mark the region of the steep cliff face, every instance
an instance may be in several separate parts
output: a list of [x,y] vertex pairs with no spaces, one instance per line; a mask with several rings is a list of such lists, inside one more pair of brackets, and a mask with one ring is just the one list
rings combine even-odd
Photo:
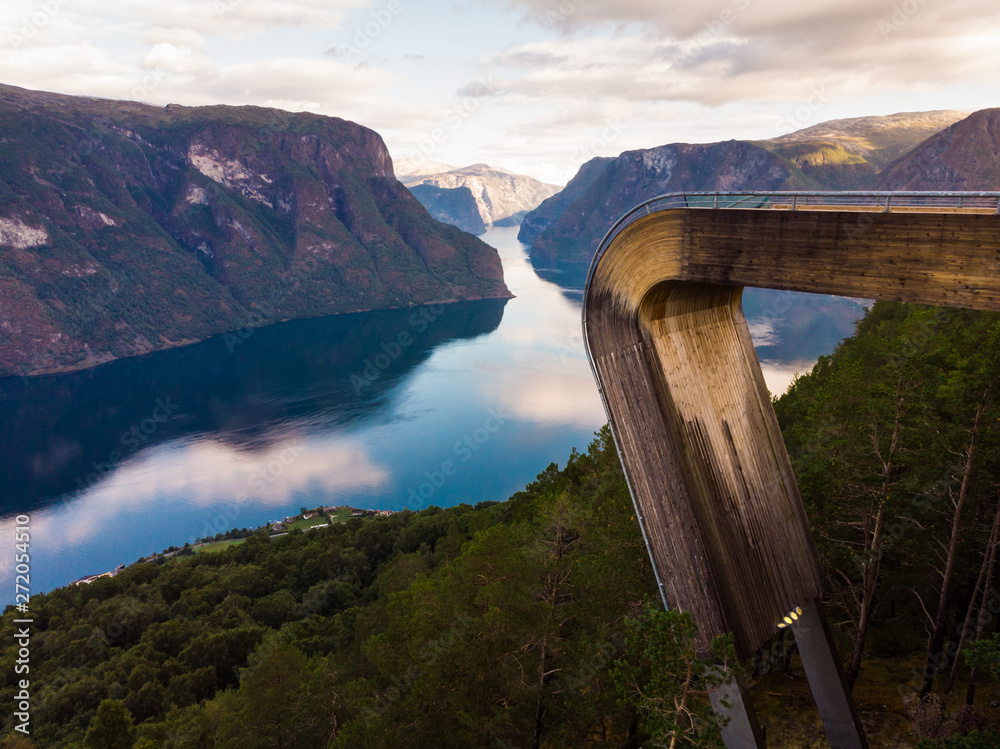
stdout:
[[456,228],[437,223],[393,175],[391,158],[377,132],[337,118],[250,107],[153,107],[139,104],[63,96],[0,86],[0,374],[33,372],[93,364],[279,320],[442,301],[509,296],[496,250]]
[[979,111],[928,139],[910,153],[898,160],[884,172],[880,182],[881,189],[897,190],[938,191],[1000,191],[1000,108]]
[[941,110],[829,121],[767,141],[751,142],[732,141],[708,145],[677,144],[624,153],[615,159],[594,159],[584,165],[568,186],[525,217],[518,238],[533,245],[530,255],[535,266],[588,262],[601,238],[617,218],[637,204],[660,193],[686,191],[898,189],[944,190],[953,189],[1000,189],[1000,163],[997,158],[998,110],[987,110],[968,117],[964,112]]
[[477,235],[485,234],[486,226],[482,219],[479,208],[468,187],[441,188],[431,184],[420,184],[409,188],[412,193],[436,220],[456,226],[466,232]]
[[465,187],[469,189],[478,207],[482,221],[487,225],[491,224],[517,226],[526,213],[560,190],[560,186],[548,184],[527,176],[516,174],[484,164],[477,164],[456,169],[450,169],[434,162],[427,162],[427,167],[421,168],[422,162],[407,161],[404,166],[406,174],[400,177],[401,181],[410,188],[420,185],[429,185],[446,189]]
[[526,214],[521,223],[518,235],[519,241],[529,244],[533,243],[539,236],[556,223],[569,206],[575,201],[582,197],[614,159],[610,157],[595,157],[581,166],[578,172],[562,190],[543,201],[538,207]]
[[[555,222],[535,239],[531,252],[532,262],[538,264],[565,262],[588,263],[601,239],[617,218],[642,201],[667,192],[806,189],[815,186],[786,161],[764,149],[746,142],[729,141],[710,145],[673,144],[651,149],[626,152],[609,162],[581,196],[569,203]],[[585,165],[596,171],[599,167],[592,161]]]

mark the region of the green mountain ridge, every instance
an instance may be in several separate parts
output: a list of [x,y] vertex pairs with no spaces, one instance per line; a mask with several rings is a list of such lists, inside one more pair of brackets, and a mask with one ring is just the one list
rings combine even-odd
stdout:
[[827,189],[836,190],[870,189],[888,166],[914,149],[919,143],[968,116],[968,112],[940,111],[899,113],[891,115],[832,120],[757,144],[790,161],[805,174],[813,178]]
[[[605,232],[626,211],[645,200],[668,192],[728,191],[908,189],[1000,189],[1000,180],[985,174],[962,182],[968,188],[945,187],[958,182],[931,175],[920,188],[904,188],[889,180],[906,162],[924,154],[922,147],[946,131],[964,132],[981,116],[946,110],[835,120],[765,141],[730,141],[712,144],[674,144],[626,152],[615,158],[595,159],[585,164],[563,192],[554,195],[525,217],[519,237],[532,245],[531,258],[536,267],[564,263],[588,264]],[[997,164],[996,153],[985,147],[968,148],[960,137],[955,148],[967,148],[966,162],[987,157],[987,163]],[[968,163],[964,167],[983,170]]]
[[[734,140],[713,144],[673,144],[647,149],[626,152],[609,161],[581,195],[571,202],[534,241],[531,251],[532,262],[538,264],[568,262],[589,263],[601,239],[617,218],[642,201],[669,192],[726,191],[748,189],[773,190],[796,190],[817,189],[818,185],[788,161],[752,143]],[[525,220],[536,231],[541,228],[536,215],[529,214]]]
[[[273,538],[261,533],[226,549],[130,565],[113,576],[32,596],[32,733],[30,742],[12,739],[13,713],[0,718],[9,748],[95,746],[86,736],[128,736],[124,749],[164,746],[180,749],[312,747],[405,749],[530,746],[548,749],[664,746],[663,723],[640,706],[685,683],[684,672],[665,675],[645,696],[620,686],[621,665],[662,664],[678,656],[663,643],[634,641],[657,604],[657,587],[610,432],[604,427],[586,453],[572,452],[562,470],[553,464],[509,500],[393,514]],[[989,569],[991,527],[1000,527],[998,499],[1000,415],[997,381],[998,314],[877,303],[851,337],[774,404],[829,583],[826,605],[842,661],[852,652],[866,570],[876,569],[867,635],[854,692],[873,749],[984,749],[997,745],[1000,645],[991,599],[982,597],[980,572]],[[784,630],[745,664],[753,701],[774,749],[827,746],[793,643]],[[917,699],[929,644],[921,610],[939,599],[938,559],[928,549],[945,549],[957,538],[943,620],[948,634],[929,700]],[[947,685],[964,623],[973,615],[984,624],[962,641],[955,682]],[[19,645],[12,638],[0,648],[0,673],[13,674]],[[875,498],[888,509],[881,541],[873,541]],[[706,708],[703,682],[695,673],[688,709]],[[668,616],[663,626],[675,648],[686,643]],[[12,705],[17,685],[0,681],[0,696]],[[957,514],[950,500],[963,486],[965,509]],[[10,606],[2,615],[7,626],[20,615]],[[720,747],[710,739],[690,746]],[[969,445],[972,425],[982,428]]]
[[436,222],[393,174],[391,157],[377,132],[338,118],[253,107],[161,107],[0,87],[0,377],[85,366],[288,319],[458,300],[509,297],[497,251],[466,233]]

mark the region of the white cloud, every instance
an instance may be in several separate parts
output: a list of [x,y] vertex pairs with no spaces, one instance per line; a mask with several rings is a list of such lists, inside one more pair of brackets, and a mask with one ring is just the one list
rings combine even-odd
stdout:
[[548,425],[570,425],[580,428],[597,429],[605,422],[607,417],[589,372],[578,373],[574,376],[553,376],[551,372],[540,367],[537,376],[526,378],[524,382],[516,383],[498,379],[493,383],[496,387],[488,390],[488,395],[501,404],[505,412],[513,413],[520,421]]
[[366,116],[389,109],[390,105],[380,99],[380,93],[393,82],[395,76],[379,69],[357,66],[329,59],[289,58],[265,59],[222,65],[195,48],[160,42],[150,47],[133,66],[113,57],[108,51],[91,44],[27,50],[11,53],[0,49],[0,65],[5,71],[4,83],[42,90],[142,101],[162,105],[174,103],[194,106],[220,104],[270,106],[293,110],[306,110],[365,122]]
[[[361,489],[379,490],[390,481],[391,471],[373,462],[364,446],[353,439],[320,439],[281,442],[253,455],[238,451],[222,443],[193,441],[164,445],[124,464],[77,499],[48,510],[32,512],[32,536],[44,540],[46,551],[64,550],[108,534],[108,529],[120,528],[135,512],[143,512],[155,523],[158,505],[172,503],[161,517],[168,518],[177,513],[177,504],[192,512],[213,517],[224,504],[231,519],[240,514],[240,508],[281,507],[291,504],[301,492],[321,491],[330,504],[336,504],[341,493]],[[0,559],[0,580],[12,576],[12,556]],[[13,518],[0,522],[0,530],[9,530],[12,536]]]
[[149,26],[143,29],[142,36],[144,43],[152,46],[157,44],[164,43],[179,47],[187,47],[200,50],[206,46],[207,42],[203,35],[193,29],[170,27]]
[[[981,0],[959,0],[947,3],[924,0],[882,4],[859,0],[842,0],[796,4],[778,0],[728,0],[712,3],[689,0],[667,3],[650,0],[598,3],[575,0],[505,0],[504,4],[521,10],[528,19],[544,24],[561,5],[576,4],[558,25],[568,36],[512,49],[493,59],[496,64],[543,63],[545,69],[523,76],[512,87],[546,96],[557,86],[569,85],[573,94],[581,93],[578,83],[590,83],[592,94],[636,99],[701,101],[710,105],[739,99],[756,100],[786,96],[806,80],[848,81],[861,86],[924,85],[930,81],[987,80],[1000,58],[1000,6]],[[970,42],[988,57],[989,63],[970,49]],[[573,32],[588,26],[588,36]]]
[[[995,105],[993,73],[1000,65],[1000,7],[975,0],[944,3],[925,0],[878,3],[856,0],[790,4],[782,0],[642,1],[599,3],[582,0],[494,0],[521,13],[528,24],[553,31],[485,53],[477,62],[477,72],[490,71],[506,94],[495,102],[508,124],[484,143],[492,163],[546,163],[533,169],[557,181],[575,173],[576,167],[591,157],[674,142],[710,142],[732,138],[768,138],[833,118],[932,109],[974,109]],[[608,123],[621,123],[613,138],[601,137]]]
[[[309,111],[353,119],[380,132],[398,156],[419,156],[461,164],[485,161],[553,181],[565,181],[586,158],[672,142],[769,137],[831,118],[941,108],[969,110],[995,105],[993,73],[1000,65],[1000,7],[980,0],[824,0],[798,5],[782,0],[628,0],[605,4],[590,0],[483,0],[455,7],[445,0],[401,12],[377,30],[377,44],[351,51],[360,31],[388,6],[386,0],[181,0],[177,1],[55,0],[57,12],[36,17],[38,2],[11,0],[14,8],[0,17],[0,65],[5,83],[58,92],[181,104],[251,104]],[[499,94],[485,98],[475,112],[454,114],[482,78]],[[608,123],[618,121],[623,131],[611,139],[601,137]],[[432,138],[433,149],[417,148]]]
[[996,34],[979,32],[957,39],[939,39],[933,44],[922,34],[887,42],[880,38],[874,24],[849,42],[829,46],[818,55],[814,42],[726,34],[707,38],[706,42],[657,41],[636,31],[626,35],[555,39],[514,46],[482,61],[485,66],[512,72],[496,82],[502,89],[531,98],[560,101],[692,102],[712,107],[734,102],[777,103],[803,97],[814,87],[821,86],[833,97],[855,96],[892,87],[925,87],[932,82],[966,82],[987,79],[1000,63],[1000,21],[995,17],[983,20],[998,29]]
[[118,0],[56,0],[71,5],[72,10],[93,17],[111,17],[122,16],[149,28],[171,29],[176,28],[208,35],[231,34],[249,35],[262,33],[280,27],[317,28],[335,28],[340,26],[349,11],[369,5],[366,0],[170,0],[134,0],[124,5]]
[[140,66],[145,69],[163,71],[170,73],[190,74],[204,68],[207,62],[205,58],[196,54],[191,46],[178,46],[168,42],[158,42],[151,47],[141,59]]

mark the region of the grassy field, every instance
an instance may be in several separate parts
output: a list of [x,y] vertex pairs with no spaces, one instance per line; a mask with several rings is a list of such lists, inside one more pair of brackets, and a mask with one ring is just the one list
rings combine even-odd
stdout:
[[[350,517],[355,508],[343,508],[334,511],[328,515],[324,513],[306,513],[312,515],[307,519],[298,514],[294,520],[288,523],[282,523],[284,530],[278,533],[282,533],[294,530],[307,530],[311,528],[327,526],[332,523],[339,523],[346,522]],[[220,541],[214,541],[193,548],[196,553],[215,553],[240,543],[246,539],[227,539]],[[274,536],[269,524],[256,530],[268,529]]]
[[228,540],[218,541],[195,547],[195,553],[213,553],[221,551],[238,544],[243,543],[244,539],[226,539]]
[[314,515],[307,520],[299,516],[293,522],[284,524],[287,531],[298,529],[303,530],[316,526],[325,525],[329,525],[329,519],[324,515]]
[[345,508],[343,509],[339,509],[330,514],[331,522],[344,522],[351,517],[351,513],[355,510],[351,508]]

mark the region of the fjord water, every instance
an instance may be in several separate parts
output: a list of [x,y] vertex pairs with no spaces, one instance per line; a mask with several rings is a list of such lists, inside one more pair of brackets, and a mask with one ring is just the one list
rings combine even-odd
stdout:
[[[12,539],[16,515],[30,515],[33,592],[42,591],[232,527],[253,527],[321,504],[399,510],[507,499],[553,462],[563,464],[573,447],[583,450],[606,419],[581,344],[578,277],[543,281],[529,263],[515,228],[492,228],[483,238],[499,250],[514,299],[470,302],[294,321],[66,374],[0,380],[0,537]],[[851,331],[852,312],[798,314],[799,296],[748,296],[745,303],[770,388],[778,390]],[[13,553],[0,555],[7,602],[13,598]]]

